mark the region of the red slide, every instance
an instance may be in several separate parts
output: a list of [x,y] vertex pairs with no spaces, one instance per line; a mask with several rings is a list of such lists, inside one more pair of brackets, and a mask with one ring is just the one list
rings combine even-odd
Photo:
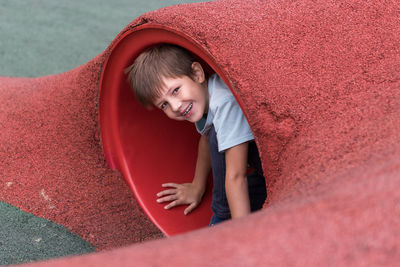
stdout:
[[[125,245],[134,240],[152,239],[161,235],[139,210],[128,189],[121,181],[123,177],[147,216],[168,238],[90,255],[57,260],[57,266],[193,266],[327,266],[395,266],[400,260],[400,6],[397,1],[355,1],[273,0],[269,1],[221,1],[173,6],[148,13],[136,19],[121,32],[104,52],[85,65],[66,73],[34,79],[0,78],[1,163],[10,185],[1,199],[30,212],[67,226],[102,249]],[[167,212],[154,200],[161,183],[172,177],[183,182],[191,179],[196,153],[197,136],[192,125],[169,120],[158,111],[146,111],[136,102],[127,84],[124,70],[144,48],[162,42],[180,45],[191,51],[212,72],[217,72],[230,87],[247,117],[259,148],[267,184],[268,198],[263,210],[245,218],[227,222],[212,228],[205,227],[210,217],[210,195],[192,215],[184,216],[182,207]],[[54,261],[33,264],[35,266],[54,266]]]

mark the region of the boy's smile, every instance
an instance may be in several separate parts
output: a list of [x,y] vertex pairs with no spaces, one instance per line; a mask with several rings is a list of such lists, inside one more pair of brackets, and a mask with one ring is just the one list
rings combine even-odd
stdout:
[[[204,77],[202,70],[198,72],[195,68],[199,67],[194,62],[193,65],[194,74],[193,79],[187,76],[183,76],[175,78],[163,78],[164,87],[160,91],[160,96],[154,101],[154,105],[163,110],[164,112],[169,118],[177,120],[186,120],[194,123],[200,120],[208,110],[208,92],[207,83]],[[201,68],[200,63],[199,66]]]

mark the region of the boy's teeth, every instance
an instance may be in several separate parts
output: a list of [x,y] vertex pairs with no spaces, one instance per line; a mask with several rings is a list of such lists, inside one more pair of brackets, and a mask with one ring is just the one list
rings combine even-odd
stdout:
[[188,114],[192,107],[192,102],[188,107],[186,111],[184,112],[183,116],[186,116]]

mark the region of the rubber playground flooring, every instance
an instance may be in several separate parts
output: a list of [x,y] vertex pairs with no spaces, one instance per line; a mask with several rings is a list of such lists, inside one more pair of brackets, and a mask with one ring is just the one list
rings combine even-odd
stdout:
[[[143,13],[169,5],[203,1],[161,1],[117,0],[113,1],[99,0],[60,0],[56,1],[48,0],[5,0],[0,2],[0,76],[37,77],[65,72],[75,68],[89,61],[104,50],[125,26],[131,21]],[[63,256],[96,252],[96,248],[76,234],[71,232],[65,227],[27,213],[15,207],[0,201],[0,265],[15,264],[36,261]],[[1,170],[7,166],[0,166],[0,194],[7,194],[8,181]]]

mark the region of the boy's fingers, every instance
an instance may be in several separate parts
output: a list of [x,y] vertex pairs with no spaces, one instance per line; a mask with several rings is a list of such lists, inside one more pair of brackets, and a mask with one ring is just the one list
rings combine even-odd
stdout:
[[172,187],[176,188],[180,185],[179,184],[173,183],[166,183],[161,185],[163,186],[161,187]]
[[192,203],[185,209],[184,214],[186,215],[190,213],[194,208],[195,210],[196,205],[197,206],[195,202]]
[[175,195],[171,195],[161,198],[157,199],[158,204],[159,203],[166,202],[170,201],[177,200],[177,196]]
[[176,194],[177,192],[177,190],[175,189],[169,189],[167,190],[162,191],[156,194],[158,195],[156,196],[160,197],[166,195]]
[[169,209],[174,207],[180,205],[178,200],[176,200],[172,202],[164,207],[164,209]]

